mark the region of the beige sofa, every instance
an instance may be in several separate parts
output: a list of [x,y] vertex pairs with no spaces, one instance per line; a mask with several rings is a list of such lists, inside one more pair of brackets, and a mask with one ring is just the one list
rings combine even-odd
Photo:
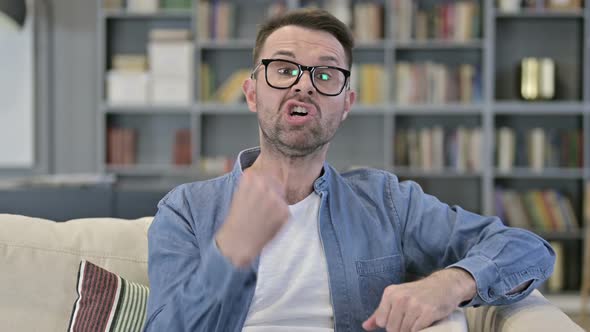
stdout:
[[[74,302],[77,298],[76,287],[78,268],[81,259],[86,259],[129,280],[147,285],[147,230],[153,218],[144,218],[135,220],[101,219],[82,219],[60,222],[15,215],[0,214],[0,331],[65,331],[68,326]],[[512,306],[471,308],[464,311],[458,310],[449,318],[426,330],[430,332],[449,331],[503,331],[583,331],[566,316],[537,292],[522,301]]]

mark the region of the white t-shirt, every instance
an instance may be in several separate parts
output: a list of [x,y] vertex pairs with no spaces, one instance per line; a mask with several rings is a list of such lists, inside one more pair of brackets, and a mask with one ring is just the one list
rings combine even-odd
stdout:
[[334,332],[333,311],[331,303],[326,259],[319,235],[318,217],[320,201],[320,196],[313,192],[307,198],[289,207],[291,215],[289,220],[270,243],[266,245],[261,254],[257,283],[253,299],[242,332],[279,332],[283,331],[296,332],[309,332],[313,331],[324,332]]

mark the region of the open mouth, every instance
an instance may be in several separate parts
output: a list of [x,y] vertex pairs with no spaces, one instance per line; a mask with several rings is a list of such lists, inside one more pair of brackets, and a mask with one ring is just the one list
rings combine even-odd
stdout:
[[289,113],[290,116],[294,116],[303,117],[308,115],[309,113],[309,111],[305,108],[300,106],[296,106],[292,108]]

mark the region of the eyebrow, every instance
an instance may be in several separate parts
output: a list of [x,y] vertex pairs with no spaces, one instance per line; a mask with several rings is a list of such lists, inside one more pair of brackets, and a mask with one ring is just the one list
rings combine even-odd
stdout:
[[[281,50],[274,52],[272,56],[273,58],[276,56],[281,55],[289,57],[296,59],[296,57],[294,53],[290,51],[286,50]],[[335,64],[339,64],[339,63],[336,57],[329,55],[323,55],[325,56],[320,56],[319,60],[323,62],[326,61],[330,62],[334,62]]]

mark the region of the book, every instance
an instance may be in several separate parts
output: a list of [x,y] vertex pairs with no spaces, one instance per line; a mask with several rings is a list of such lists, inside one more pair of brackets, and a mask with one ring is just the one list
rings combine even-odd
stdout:
[[132,128],[114,127],[111,126],[107,128],[107,164],[112,165],[131,165],[136,163],[137,134],[136,130]]
[[112,58],[112,70],[121,71],[143,72],[147,72],[148,68],[148,61],[146,56],[142,54],[115,54]]
[[161,9],[166,10],[190,10],[192,6],[192,0],[160,0],[160,5]]
[[103,9],[108,10],[119,10],[123,8],[123,0],[103,0]]
[[250,69],[246,68],[247,69],[238,69],[227,78],[217,90],[215,94],[215,99],[222,103],[235,103],[239,102],[243,100],[242,84],[250,75]]
[[[359,102],[360,104],[371,105],[377,104],[383,101],[384,97],[384,93],[383,89],[385,77],[384,76],[384,67],[380,64],[375,64],[368,63],[356,65],[355,69],[360,71],[360,82],[358,82]],[[355,81],[358,77],[354,77]]]
[[211,9],[209,1],[204,1],[202,0],[198,2],[198,17],[197,24],[194,25],[197,30],[199,39],[203,40],[207,40],[211,38]]
[[191,77],[173,76],[167,76],[161,75],[159,76],[154,76],[150,86],[150,100],[152,104],[159,105],[187,106],[192,103],[192,94],[193,86]]
[[580,9],[582,6],[582,0],[547,0],[547,8],[552,9],[561,10],[565,10]]
[[153,42],[156,41],[166,42],[167,41],[190,41],[192,37],[190,29],[176,29],[168,28],[164,29],[160,28],[150,29],[149,36],[149,40]]
[[498,169],[502,172],[509,172],[513,168],[514,164],[516,141],[514,130],[510,128],[506,127],[502,127],[497,130],[497,157]]
[[545,153],[545,131],[541,128],[534,128],[529,131],[528,142],[528,150],[529,166],[533,171],[540,172],[544,169]]
[[521,60],[520,71],[521,69],[521,84],[520,89],[521,93],[521,97],[526,100],[535,100],[540,97],[539,92],[539,61],[535,58],[530,57],[526,57]]
[[525,229],[529,229],[533,228],[530,218],[528,214],[521,195],[514,190],[508,189],[503,191],[501,201],[503,205],[506,212],[507,223],[513,227],[517,227]]
[[194,49],[193,43],[189,41],[150,41],[148,44],[148,54],[150,69],[150,71],[154,77],[161,76],[177,76],[189,78],[190,80],[193,69]]
[[548,290],[551,292],[558,292],[563,290],[565,285],[564,270],[564,260],[565,254],[563,244],[554,240],[549,243],[555,252],[555,261],[553,273],[549,278],[547,282]]
[[200,79],[201,85],[201,100],[206,102],[210,100],[213,94],[213,89],[212,78],[213,72],[208,64],[203,62],[201,65]]
[[143,13],[156,13],[159,8],[159,0],[126,0],[127,8],[128,12]]
[[175,132],[174,146],[173,153],[173,163],[176,165],[190,165],[192,162],[192,151],[191,136],[190,129],[180,129]]
[[144,72],[125,71],[117,70],[112,70],[107,72],[106,93],[107,94],[106,98],[109,103],[117,105],[144,105],[149,103],[148,92],[150,88],[150,75]]

